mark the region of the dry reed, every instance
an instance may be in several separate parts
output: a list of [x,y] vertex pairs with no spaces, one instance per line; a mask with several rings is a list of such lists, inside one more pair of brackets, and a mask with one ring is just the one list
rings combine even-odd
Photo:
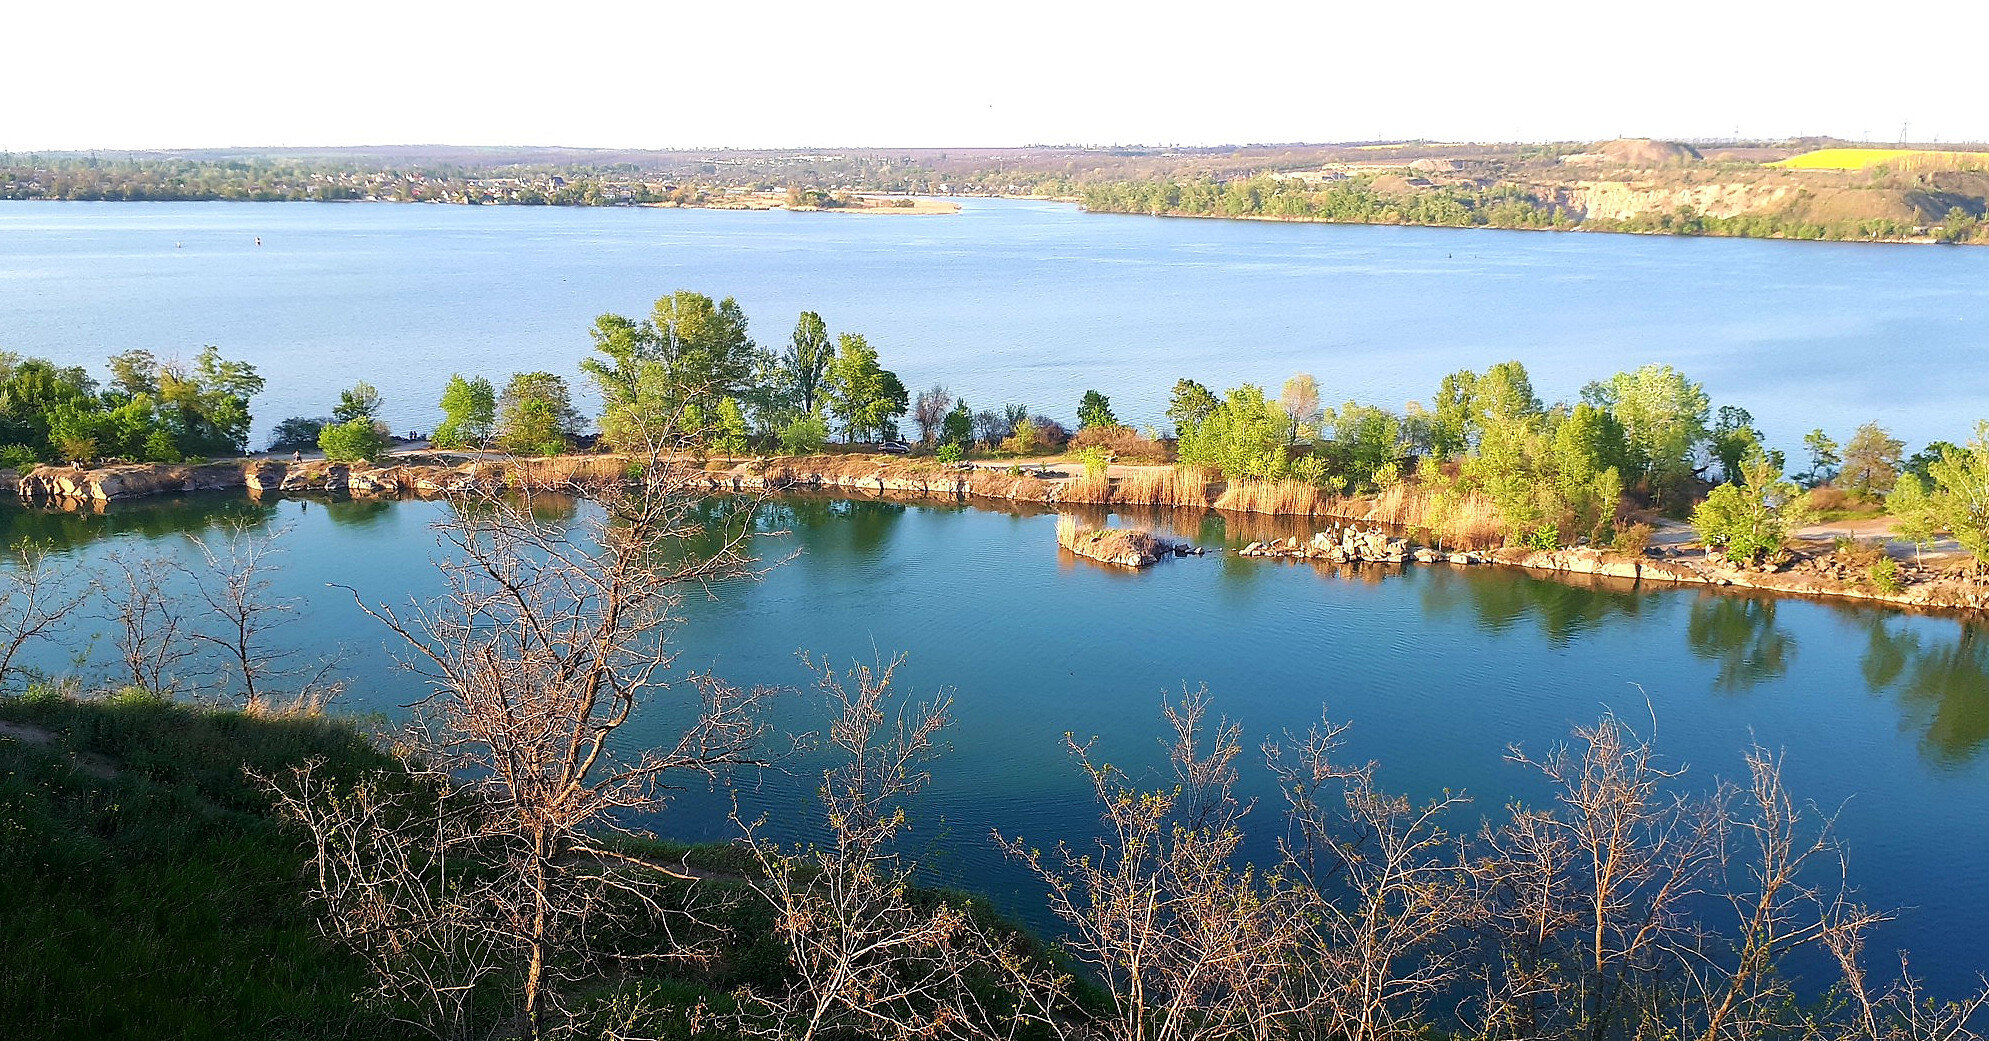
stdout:
[[1320,488],[1307,482],[1295,480],[1261,481],[1245,479],[1231,482],[1214,504],[1214,509],[1235,512],[1307,516],[1321,512],[1323,501]]
[[1207,481],[1198,473],[1185,471],[1180,468],[1142,469],[1121,480],[1113,492],[1113,500],[1119,503],[1136,505],[1208,508],[1211,504]]

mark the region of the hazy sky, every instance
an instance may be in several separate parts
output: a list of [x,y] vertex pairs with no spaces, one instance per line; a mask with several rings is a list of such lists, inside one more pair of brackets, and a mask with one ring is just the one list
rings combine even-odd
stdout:
[[[7,15],[0,51],[12,95],[0,108],[0,149],[46,149],[419,143],[664,147],[836,145],[1018,145],[1032,143],[1223,143],[1381,139],[1518,140],[1823,134],[1888,141],[1909,121],[1915,140],[1989,139],[1989,110],[1967,50],[1943,53],[1937,33],[1869,34],[1888,19],[1823,1],[1683,3],[1142,3],[988,4],[950,1],[859,8],[826,3],[322,4],[212,2],[194,6],[113,0],[85,5],[30,3]],[[1913,6],[1910,26],[1983,29],[1981,0],[1931,0]]]

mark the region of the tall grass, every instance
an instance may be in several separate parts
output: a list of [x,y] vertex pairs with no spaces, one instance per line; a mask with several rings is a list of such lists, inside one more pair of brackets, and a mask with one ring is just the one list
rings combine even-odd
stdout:
[[1462,549],[1486,549],[1498,547],[1505,542],[1503,518],[1490,498],[1476,491],[1463,492],[1420,483],[1401,482],[1385,488],[1372,500],[1367,517],[1376,522],[1413,532],[1426,532],[1447,547]]
[[1307,516],[1321,513],[1326,500],[1319,486],[1299,480],[1262,481],[1245,479],[1231,482],[1214,504],[1214,508],[1222,511]]
[[1141,469],[1122,479],[1114,490],[1114,501],[1131,505],[1208,508],[1211,504],[1207,482],[1199,470],[1178,467],[1165,469]]

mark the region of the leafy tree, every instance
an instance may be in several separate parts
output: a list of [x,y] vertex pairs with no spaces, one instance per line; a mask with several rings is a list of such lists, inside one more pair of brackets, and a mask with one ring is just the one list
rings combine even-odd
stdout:
[[293,416],[280,421],[274,429],[268,450],[272,452],[295,451],[317,448],[321,431],[333,422],[328,418]]
[[156,396],[159,390],[158,381],[159,364],[151,351],[136,349],[113,355],[107,360],[107,367],[111,373],[113,386],[129,397],[144,395]]
[[1693,513],[1691,523],[1705,545],[1722,549],[1730,560],[1748,565],[1780,550],[1790,530],[1801,522],[1799,491],[1795,484],[1785,480],[1779,467],[1763,453],[1756,453],[1741,465],[1743,484],[1725,483],[1715,488]]
[[1945,452],[1940,460],[1930,464],[1929,471],[1933,485],[1930,497],[1932,515],[1939,528],[1947,531],[1980,562],[1989,562],[1989,421],[1978,421],[1974,438],[1963,448]]
[[1744,461],[1757,452],[1766,452],[1760,432],[1753,426],[1753,417],[1746,409],[1731,405],[1719,408],[1711,434],[1709,447],[1723,479],[1729,483],[1740,480]]
[[950,444],[964,448],[973,441],[973,412],[963,399],[956,402],[953,407],[942,420],[940,438],[941,444]]
[[519,455],[556,455],[566,450],[569,438],[579,431],[580,418],[571,405],[570,391],[564,379],[552,373],[540,371],[515,374],[508,382],[498,399],[496,442],[506,450]]
[[798,455],[819,452],[828,441],[829,433],[826,421],[816,413],[805,413],[796,417],[781,430],[779,438],[782,449],[785,453]]
[[835,355],[825,324],[820,316],[813,312],[801,312],[788,346],[781,356],[782,368],[790,381],[794,403],[803,413],[814,413],[825,403],[824,391],[830,366]]
[[1906,459],[1902,474],[1911,473],[1925,481],[1929,479],[1931,465],[1949,452],[1958,452],[1962,450],[1959,446],[1944,440],[1936,440]]
[[737,399],[726,398],[719,401],[710,428],[709,442],[711,450],[727,456],[737,456],[745,454],[750,448],[749,432],[746,417]]
[[388,450],[392,443],[390,434],[380,421],[364,416],[359,416],[348,420],[325,425],[320,432],[318,443],[327,459],[335,461],[375,461]]
[[457,448],[483,445],[490,440],[496,417],[496,393],[489,380],[481,375],[466,379],[459,374],[452,374],[439,402],[444,418],[432,433],[431,443],[439,448]]
[[1826,434],[1822,428],[1816,428],[1804,436],[1803,443],[1810,460],[1810,466],[1805,475],[1805,481],[1812,486],[1827,484],[1836,476],[1841,461],[1838,444]]
[[1515,360],[1493,364],[1473,382],[1470,400],[1470,414],[1481,429],[1496,424],[1506,424],[1525,421],[1542,414],[1544,409],[1532,386],[1529,375],[1523,364]]
[[590,333],[598,356],[582,361],[582,370],[597,383],[603,399],[602,437],[616,447],[638,446],[665,430],[700,437],[710,432],[680,430],[683,407],[694,404],[706,418],[715,416],[719,400],[737,396],[747,388],[759,355],[747,334],[745,315],[731,297],[717,303],[701,293],[681,291],[657,300],[650,318],[639,322],[617,314],[600,315]]
[[1177,381],[1170,398],[1170,403],[1165,414],[1174,425],[1178,436],[1185,436],[1220,406],[1220,402],[1208,388],[1191,379],[1182,379]]
[[1477,374],[1470,370],[1461,370],[1443,377],[1431,412],[1430,443],[1432,453],[1441,459],[1459,454],[1470,447],[1478,431],[1474,410],[1474,402]]
[[1918,560],[1923,549],[1935,541],[1941,530],[1941,519],[1935,507],[1929,481],[1917,474],[1910,471],[1900,474],[1896,484],[1885,500],[1886,511],[1894,518],[1894,531],[1897,536],[1912,543]]
[[[1313,452],[1325,461],[1325,472],[1360,490],[1370,490],[1375,486],[1377,474],[1398,460],[1402,453],[1401,424],[1399,418],[1386,409],[1349,402],[1324,417],[1333,429],[1333,436],[1317,445]],[[1288,422],[1292,422],[1290,408],[1284,408]]]
[[341,393],[339,403],[334,407],[332,418],[336,423],[345,424],[361,419],[378,419],[382,402],[377,390],[369,384],[362,381]]
[[914,420],[919,429],[921,442],[930,444],[940,430],[952,405],[952,398],[943,386],[935,384],[932,388],[921,393],[914,404],[912,412]]
[[846,441],[888,437],[894,429],[896,417],[903,415],[908,407],[908,394],[895,374],[880,367],[876,350],[860,335],[844,333],[838,337],[838,352],[829,370],[828,383],[832,412],[843,422]]
[[1243,478],[1276,479],[1290,475],[1291,467],[1287,450],[1290,417],[1280,406],[1269,401],[1261,387],[1249,384],[1228,391],[1224,399],[1195,423],[1180,430],[1179,457],[1182,463],[1215,468],[1229,481]]
[[1301,439],[1317,435],[1322,422],[1318,382],[1308,373],[1297,373],[1287,380],[1282,389],[1280,404],[1291,419],[1291,439],[1294,444]]
[[1903,442],[1891,436],[1874,421],[1859,426],[1844,448],[1843,467],[1838,480],[1839,485],[1863,497],[1874,498],[1889,492],[1896,482],[1902,466]]
[[1097,390],[1087,390],[1082,397],[1078,406],[1079,429],[1118,426],[1118,421],[1112,410],[1108,397]]
[[1618,373],[1606,383],[1593,383],[1583,390],[1584,401],[1609,410],[1623,428],[1629,450],[1623,473],[1628,482],[1643,482],[1655,503],[1668,504],[1682,495],[1693,473],[1692,460],[1698,447],[1706,438],[1709,401],[1702,385],[1688,380],[1670,366],[1650,364],[1632,372]]
[[191,373],[176,365],[164,365],[159,373],[160,398],[167,410],[164,418],[182,455],[239,454],[245,449],[252,420],[248,402],[265,387],[265,381],[249,363],[223,360],[217,347],[209,345],[197,356]]

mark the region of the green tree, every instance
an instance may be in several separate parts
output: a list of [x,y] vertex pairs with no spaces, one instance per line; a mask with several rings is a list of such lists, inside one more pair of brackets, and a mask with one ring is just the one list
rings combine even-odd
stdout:
[[329,418],[293,416],[280,421],[274,429],[268,448],[272,452],[299,451],[318,447],[321,431],[332,422]]
[[597,355],[582,361],[582,370],[596,382],[605,404],[601,422],[603,440],[620,448],[643,445],[653,438],[678,433],[698,438],[710,432],[683,430],[683,409],[694,404],[707,420],[717,414],[718,401],[747,392],[759,354],[747,334],[746,317],[732,298],[716,302],[701,293],[681,291],[657,300],[649,319],[639,322],[618,314],[599,315],[590,333]]
[[1760,432],[1753,427],[1753,416],[1743,408],[1729,405],[1720,407],[1710,434],[1709,448],[1724,481],[1731,483],[1741,479],[1743,462],[1757,452],[1766,453]]
[[1193,380],[1181,378],[1174,386],[1165,415],[1175,425],[1177,436],[1185,436],[1220,406],[1220,402],[1208,388]]
[[1748,565],[1780,551],[1790,530],[1801,523],[1799,490],[1794,483],[1785,480],[1779,467],[1763,453],[1757,453],[1741,464],[1742,484],[1724,483],[1715,488],[1695,510],[1690,521],[1706,546],[1722,549],[1730,560]]
[[1118,426],[1118,421],[1112,410],[1108,397],[1097,390],[1087,390],[1081,398],[1077,412],[1080,429]]
[[1688,380],[1670,366],[1651,364],[1631,372],[1618,373],[1606,383],[1590,384],[1584,391],[1584,401],[1608,409],[1624,429],[1629,452],[1623,472],[1627,482],[1642,482],[1656,504],[1669,505],[1682,497],[1693,474],[1692,461],[1699,445],[1707,439],[1708,398],[1702,385]]
[[941,422],[940,443],[959,446],[963,449],[973,441],[973,411],[963,399],[957,401]]
[[340,400],[333,410],[332,417],[335,423],[344,424],[360,419],[374,420],[378,418],[382,403],[378,390],[362,380],[349,389],[341,392]]
[[380,421],[364,416],[359,416],[348,420],[325,425],[320,431],[318,444],[327,459],[335,461],[375,461],[388,450],[392,443],[390,434]]
[[[1402,454],[1401,424],[1398,416],[1383,408],[1350,402],[1324,415],[1324,421],[1332,427],[1332,437],[1315,444],[1314,453],[1324,461],[1326,473],[1361,491],[1372,490],[1381,471],[1399,460]],[[1292,412],[1286,407],[1285,412],[1289,423]]]
[[466,379],[459,374],[452,374],[439,401],[444,417],[432,433],[431,442],[437,448],[458,448],[482,445],[490,441],[496,418],[496,392],[489,380],[481,375]]
[[794,418],[780,431],[779,439],[783,452],[794,456],[819,452],[828,441],[829,431],[826,422],[819,414],[805,413]]
[[1940,529],[1947,531],[1980,562],[1989,562],[1989,421],[1978,421],[1974,436],[1965,447],[1947,452],[1928,467],[1933,486],[1929,497],[1933,519]]
[[846,442],[889,437],[895,428],[895,419],[905,413],[909,405],[909,395],[896,375],[880,367],[877,353],[861,335],[844,333],[838,337],[838,352],[830,367],[827,380],[832,412],[843,422]]
[[1914,544],[1917,561],[1925,548],[1934,542],[1942,530],[1941,519],[1935,507],[1929,480],[1909,471],[1900,475],[1893,489],[1886,497],[1886,510],[1894,519],[1893,525],[1896,536]]
[[1903,442],[1891,436],[1875,422],[1869,422],[1858,427],[1849,442],[1844,447],[1842,469],[1837,484],[1862,497],[1877,498],[1890,491],[1896,482],[1902,466]]
[[835,354],[826,326],[819,314],[804,311],[799,316],[788,345],[781,356],[781,367],[790,382],[793,402],[804,413],[816,412],[825,404],[824,391],[829,370]]
[[1288,476],[1292,472],[1287,449],[1290,418],[1280,406],[1270,401],[1261,387],[1249,384],[1228,391],[1224,399],[1192,426],[1182,428],[1179,441],[1179,458],[1182,463],[1215,468],[1228,481],[1246,478],[1276,479]]
[[136,349],[113,355],[107,360],[107,367],[111,373],[113,385],[129,397],[144,395],[157,396],[159,388],[158,381],[159,364],[151,351]]
[[564,379],[552,373],[540,371],[515,374],[508,382],[498,399],[496,441],[504,449],[518,455],[555,455],[566,451],[569,439],[579,431],[580,418],[571,405],[570,391]]
[[1816,428],[1804,436],[1803,443],[1810,460],[1810,467],[1804,476],[1806,483],[1812,486],[1828,484],[1837,474],[1841,461],[1838,444],[1826,434],[1822,428]]
[[1478,432],[1474,401],[1477,374],[1470,370],[1461,370],[1443,377],[1431,413],[1430,435],[1431,451],[1439,458],[1449,458],[1470,448]]

